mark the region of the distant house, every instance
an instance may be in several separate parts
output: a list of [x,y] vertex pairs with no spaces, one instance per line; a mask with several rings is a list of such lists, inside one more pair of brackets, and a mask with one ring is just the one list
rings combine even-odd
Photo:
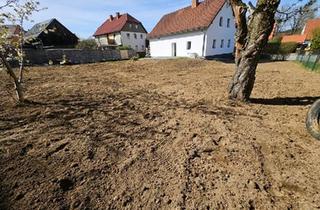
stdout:
[[320,18],[318,19],[311,19],[307,21],[305,26],[301,34],[287,35],[283,36],[281,42],[285,43],[290,42],[296,42],[296,43],[309,45],[312,39],[314,29],[320,28]]
[[219,55],[234,53],[234,45],[235,25],[233,13],[231,6],[226,0],[206,0],[202,1],[196,0],[192,0],[191,5],[187,7],[166,15],[161,18],[161,19],[149,35],[150,43],[150,52],[152,57],[182,56],[183,57],[190,56],[209,57]]
[[71,48],[75,46],[78,42],[78,37],[73,33],[69,30],[56,19],[51,19],[46,21],[35,24],[25,35],[26,43],[25,45],[31,47],[57,48]]
[[7,32],[7,36],[6,38],[12,41],[19,41],[19,37],[21,32],[24,33],[25,33],[23,29],[18,25],[3,25],[2,28],[4,28]]
[[96,31],[94,35],[96,41],[99,47],[108,48],[114,48],[120,46],[127,46],[133,49],[138,52],[145,52],[146,48],[146,42],[147,32],[142,23],[130,15],[128,14],[124,14],[116,13],[115,17],[111,15]]

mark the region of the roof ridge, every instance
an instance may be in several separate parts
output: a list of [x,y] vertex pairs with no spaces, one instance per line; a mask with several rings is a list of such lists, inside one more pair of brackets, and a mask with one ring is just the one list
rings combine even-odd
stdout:
[[196,8],[192,8],[192,6],[185,7],[164,15],[156,25],[149,35],[149,38],[154,38],[178,33],[194,31],[202,29],[209,27],[212,22],[225,4],[227,0],[205,0],[200,2]]

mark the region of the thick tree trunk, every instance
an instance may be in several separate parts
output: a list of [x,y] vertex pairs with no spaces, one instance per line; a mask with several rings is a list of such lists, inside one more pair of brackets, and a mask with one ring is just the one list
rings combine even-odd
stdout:
[[18,79],[10,65],[3,54],[0,51],[0,57],[1,61],[5,67],[5,69],[6,71],[13,80],[16,94],[19,102],[21,102],[21,103],[25,101],[23,92],[21,84]]
[[249,20],[247,25],[246,15],[247,7],[241,0],[232,0],[230,1],[235,15],[237,31],[236,36],[236,54],[235,59],[236,67],[236,71],[229,86],[229,98],[233,100],[244,101],[248,101],[254,86],[256,74],[256,70],[260,55],[268,40],[268,38],[273,29],[275,21],[274,18],[276,10],[281,0],[258,0],[257,5]]

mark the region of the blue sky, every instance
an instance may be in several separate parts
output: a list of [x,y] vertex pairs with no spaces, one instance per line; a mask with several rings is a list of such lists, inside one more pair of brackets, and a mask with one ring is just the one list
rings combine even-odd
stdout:
[[[69,28],[73,32],[77,34],[81,38],[88,38],[95,32],[96,28],[102,24],[109,16],[110,14],[114,14],[117,12],[124,13],[128,13],[135,17],[143,23],[149,33],[161,17],[165,14],[190,5],[191,0],[39,0],[41,4],[41,7],[47,7],[48,9],[35,14],[32,19],[36,22],[43,21],[55,17],[63,24]],[[293,1],[291,0],[282,0],[282,4],[287,4]],[[35,23],[27,23],[25,28],[28,29]]]

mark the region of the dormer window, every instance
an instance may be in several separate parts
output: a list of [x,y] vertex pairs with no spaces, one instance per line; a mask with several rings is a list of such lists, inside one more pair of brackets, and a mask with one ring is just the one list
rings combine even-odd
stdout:
[[223,17],[220,17],[219,24],[220,27],[224,26],[223,25]]
[[138,25],[135,25],[136,29],[138,29]]
[[129,24],[129,27],[132,28],[132,24]]

